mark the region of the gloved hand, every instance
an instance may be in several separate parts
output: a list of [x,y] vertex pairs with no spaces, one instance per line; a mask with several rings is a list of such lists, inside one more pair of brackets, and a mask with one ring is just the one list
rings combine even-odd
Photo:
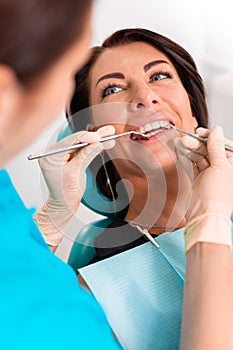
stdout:
[[[178,156],[185,168],[187,164],[185,158],[192,159],[194,166],[194,175],[193,192],[188,211],[186,216],[187,222],[186,232],[187,236],[186,241],[188,244],[187,250],[197,241],[211,241],[217,243],[224,243],[224,238],[227,244],[231,245],[230,229],[230,217],[233,210],[233,153],[224,149],[224,143],[233,144],[228,140],[224,139],[222,128],[216,127],[211,131],[201,128],[196,131],[201,136],[208,137],[208,141],[207,145],[188,136],[182,137],[177,144]],[[188,151],[183,151],[179,144],[182,143]],[[221,237],[216,235],[218,230]],[[190,240],[190,232],[193,234]]]
[[77,210],[85,190],[86,182],[86,169],[93,159],[104,149],[113,147],[115,141],[110,141],[103,143],[98,142],[102,137],[112,135],[116,132],[114,126],[104,126],[96,132],[90,132],[84,131],[78,132],[67,137],[52,147],[50,149],[82,142],[87,142],[92,144],[78,150],[69,151],[69,152],[56,154],[39,159],[39,163],[41,170],[49,191],[48,199],[42,208],[37,213],[34,218],[40,229],[47,243],[52,246],[56,247],[61,241],[65,233],[65,231],[71,219]]

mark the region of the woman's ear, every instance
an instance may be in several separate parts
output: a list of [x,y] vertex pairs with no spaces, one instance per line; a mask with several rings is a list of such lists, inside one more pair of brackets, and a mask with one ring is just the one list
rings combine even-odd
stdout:
[[198,123],[196,118],[193,114],[194,124],[194,129],[195,131],[198,126]]
[[98,129],[94,127],[93,124],[89,123],[86,125],[86,131],[95,131]]

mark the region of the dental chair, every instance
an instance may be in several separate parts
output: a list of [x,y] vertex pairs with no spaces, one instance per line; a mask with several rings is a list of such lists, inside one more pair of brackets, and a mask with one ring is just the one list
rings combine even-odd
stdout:
[[[95,255],[94,239],[102,233],[106,227],[107,227],[112,223],[113,219],[120,218],[124,218],[128,204],[127,201],[117,198],[114,208],[112,202],[100,192],[100,191],[90,168],[89,166],[86,171],[86,189],[81,201],[83,205],[95,213],[102,215],[103,219],[92,222],[86,225],[79,231],[72,246],[68,260],[68,262],[78,274],[78,269],[88,264]],[[70,127],[66,125],[60,132],[57,139],[60,140],[67,136],[71,135],[73,132]],[[120,189],[121,193],[125,191],[122,184]],[[122,198],[127,198],[123,194]]]

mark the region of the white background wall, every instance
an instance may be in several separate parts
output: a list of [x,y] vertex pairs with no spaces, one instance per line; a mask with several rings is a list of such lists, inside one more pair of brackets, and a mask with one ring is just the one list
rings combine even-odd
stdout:
[[[223,0],[219,2],[208,0],[197,0],[193,1],[187,0],[119,0],[115,1],[107,0],[97,0],[94,7],[93,28],[93,37],[92,44],[100,44],[110,34],[115,30],[127,27],[143,27],[166,35],[180,44],[188,50],[196,61],[199,70],[205,81],[209,108],[212,126],[217,123],[223,126],[226,135],[233,140],[233,104],[232,100],[233,96],[233,24],[230,0]],[[27,206],[39,207],[43,201],[41,197],[40,173],[37,163],[33,161],[27,161],[27,154],[35,153],[44,148],[64,122],[64,117],[62,113],[58,118],[32,145],[15,157],[7,166],[16,186]],[[66,259],[73,237],[83,223],[99,218],[81,205],[79,213],[80,221],[76,220],[72,226],[70,239],[65,239],[58,251],[58,255]]]

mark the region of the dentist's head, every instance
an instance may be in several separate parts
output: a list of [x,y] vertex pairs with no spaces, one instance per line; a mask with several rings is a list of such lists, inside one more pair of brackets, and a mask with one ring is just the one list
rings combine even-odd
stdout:
[[19,151],[30,143],[59,113],[64,108],[71,96],[73,88],[73,77],[75,73],[84,63],[88,56],[87,50],[91,35],[90,21],[92,0],[29,0],[10,0],[0,2],[0,167]]

